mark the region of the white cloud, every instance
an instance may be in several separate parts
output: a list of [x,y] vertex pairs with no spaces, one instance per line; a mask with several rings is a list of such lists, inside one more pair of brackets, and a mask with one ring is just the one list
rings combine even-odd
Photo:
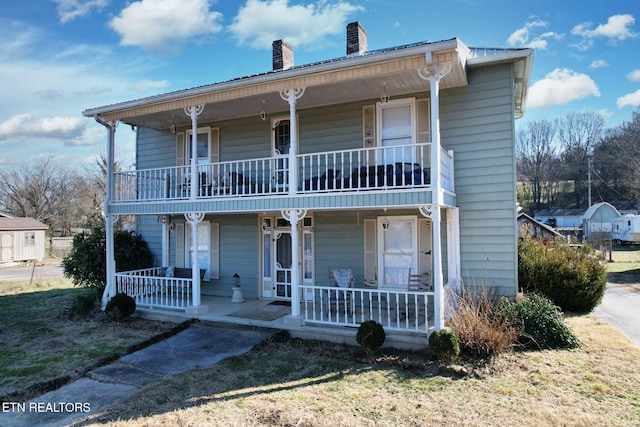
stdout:
[[589,68],[595,69],[602,68],[610,66],[609,65],[606,61],[602,60],[595,60],[590,64]]
[[636,82],[640,81],[640,69],[636,69],[627,75],[628,80],[633,81],[631,82]]
[[583,38],[576,46],[582,50],[586,50],[591,47],[595,38],[603,37],[612,42],[624,40],[630,38],[634,38],[639,35],[633,32],[630,27],[635,23],[635,18],[631,14],[619,15],[610,16],[606,24],[601,24],[592,30],[593,23],[587,22],[576,25],[570,33]]
[[209,0],[141,0],[130,4],[111,20],[110,27],[121,36],[120,45],[127,45],[136,46],[155,51],[176,52],[186,40],[196,37],[210,35],[220,32],[222,28],[219,22],[222,18],[221,13],[210,10]]
[[108,4],[108,0],[91,0],[87,1],[75,0],[52,0],[58,4],[58,15],[62,24],[63,24],[88,14],[94,9],[100,10]]
[[544,79],[538,81],[532,85],[529,91],[528,104],[528,108],[545,107],[559,105],[565,105],[573,101],[582,99],[591,96],[600,96],[599,90],[596,84],[588,75],[579,73],[565,68],[558,68],[546,75]]
[[640,106],[640,90],[637,90],[636,92],[629,94],[626,95],[618,98],[616,103],[617,103],[618,108],[622,108],[626,106],[631,106],[633,107]]
[[304,45],[310,48],[322,46],[327,36],[342,33],[350,16],[365,8],[343,1],[332,3],[322,0],[306,5],[290,5],[288,0],[248,0],[240,9],[229,29],[240,45],[247,45],[257,49],[270,48],[274,40],[283,39],[295,47]]
[[563,37],[553,32],[548,32],[538,35],[534,35],[534,30],[537,28],[545,28],[549,25],[547,21],[537,20],[525,24],[525,26],[513,32],[506,41],[511,46],[524,47],[528,47],[543,50],[547,49],[548,45],[548,39],[552,38],[557,40]]
[[35,136],[54,139],[63,139],[74,138],[81,134],[83,129],[84,120],[79,117],[47,117],[34,120],[31,115],[27,113],[12,116],[4,122],[0,122],[0,139],[18,136]]
[[143,93],[157,90],[158,89],[162,89],[168,87],[169,83],[167,80],[152,81],[152,80],[145,79],[135,83],[129,87],[137,92],[141,92]]

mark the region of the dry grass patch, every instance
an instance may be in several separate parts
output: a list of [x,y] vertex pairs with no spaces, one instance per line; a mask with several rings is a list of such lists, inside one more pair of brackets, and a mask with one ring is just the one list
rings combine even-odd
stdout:
[[358,348],[311,341],[291,340],[281,337],[265,342],[246,354],[230,358],[212,367],[176,376],[142,391],[131,399],[87,421],[84,426],[98,423],[114,426],[208,425],[217,426],[375,426],[379,425],[518,426],[526,425],[557,426],[619,426],[638,425],[640,421],[640,350],[621,334],[594,317],[571,317],[568,322],[585,345],[579,350],[508,353],[498,357],[477,376],[461,376],[441,373],[429,354],[386,351],[370,359]]
[[24,400],[64,384],[83,375],[88,370],[126,353],[129,348],[173,328],[176,324],[165,322],[154,322],[138,319],[117,323],[92,318],[84,319],[71,319],[67,314],[75,296],[83,293],[83,289],[74,288],[69,279],[48,279],[38,281],[0,282],[0,311],[2,318],[0,329],[0,401],[6,400],[15,401]]

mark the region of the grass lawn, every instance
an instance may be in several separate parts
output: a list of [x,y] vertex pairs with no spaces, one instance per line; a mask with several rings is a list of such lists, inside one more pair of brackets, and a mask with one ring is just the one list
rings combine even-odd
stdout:
[[[501,356],[491,364],[462,373],[461,369],[441,371],[429,354],[399,352],[387,349],[374,358],[367,357],[359,348],[314,341],[291,340],[283,333],[257,346],[246,354],[229,358],[214,366],[174,376],[141,391],[124,402],[95,415],[80,425],[139,426],[334,426],[338,425],[361,426],[395,425],[400,426],[444,425],[451,426],[623,426],[640,425],[640,349],[619,332],[592,316],[577,316],[566,319],[584,344],[579,350],[512,353]],[[23,389],[28,385],[61,377],[78,377],[89,368],[175,325],[140,320],[119,324],[95,320],[75,321],[65,316],[65,309],[79,291],[64,282],[27,289],[24,285],[0,283],[0,312],[4,321],[0,331],[0,384],[3,390]]]
[[215,426],[374,426],[383,425],[412,426],[440,425],[455,426],[627,426],[640,424],[640,349],[619,333],[591,316],[569,318],[569,322],[584,343],[584,347],[576,351],[549,351],[506,354],[492,364],[467,376],[440,372],[436,363],[426,354],[387,353],[370,360],[357,348],[318,342],[291,340],[281,337],[262,344],[246,354],[230,358],[212,367],[176,376],[145,390],[123,403],[95,417],[86,424],[98,423],[114,426],[210,425]]
[[0,282],[0,388],[0,400],[23,400],[81,376],[89,369],[126,353],[129,348],[176,327],[174,323],[149,321],[138,319],[117,323],[105,320],[91,319],[71,319],[68,312],[75,297],[85,290],[73,287],[69,279],[44,279],[39,281]]
[[613,262],[606,263],[607,278],[608,282],[612,283],[625,289],[640,294],[640,246],[636,245],[632,246],[614,246],[612,254]]

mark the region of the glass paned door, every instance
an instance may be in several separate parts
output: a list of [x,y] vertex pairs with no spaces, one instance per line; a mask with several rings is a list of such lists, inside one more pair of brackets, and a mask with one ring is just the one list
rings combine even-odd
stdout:
[[[207,221],[202,221],[197,225],[198,238],[197,257],[199,263],[200,269],[209,270],[210,266],[210,223]],[[190,266],[192,265],[193,254],[194,250],[192,243],[192,238],[191,225],[187,224],[185,235],[186,245],[189,251],[185,251],[185,265]]]
[[378,276],[382,278],[381,287],[385,288],[402,289],[406,289],[408,285],[409,271],[416,271],[417,261],[416,221],[415,218],[408,218],[406,219],[381,219],[379,229],[381,253],[382,259],[380,265],[381,270]]
[[400,105],[382,106],[381,116],[381,146],[386,148],[383,151],[383,164],[390,164],[412,162],[412,147],[404,147],[400,148],[400,146],[410,146],[413,140],[412,133],[413,125],[411,104],[402,104]]
[[275,263],[275,276],[276,298],[283,298],[290,299],[291,295],[292,273],[291,269],[292,263],[291,240],[291,236],[290,232],[279,232],[276,234]]
[[274,165],[273,183],[276,190],[286,190],[288,186],[288,178],[289,160],[288,156],[290,151],[290,120],[281,120],[276,122],[273,131],[274,132],[273,139],[273,154],[275,158]]

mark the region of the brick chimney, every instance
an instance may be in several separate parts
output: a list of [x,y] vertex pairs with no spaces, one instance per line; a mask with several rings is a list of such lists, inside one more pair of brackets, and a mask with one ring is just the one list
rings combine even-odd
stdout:
[[282,40],[277,40],[272,43],[273,54],[272,56],[273,70],[285,70],[293,67],[294,63],[294,59],[293,48],[286,42]]
[[362,55],[366,53],[368,49],[367,42],[367,34],[364,28],[360,24],[359,22],[354,22],[347,25],[346,40],[346,52],[347,56],[352,55]]

